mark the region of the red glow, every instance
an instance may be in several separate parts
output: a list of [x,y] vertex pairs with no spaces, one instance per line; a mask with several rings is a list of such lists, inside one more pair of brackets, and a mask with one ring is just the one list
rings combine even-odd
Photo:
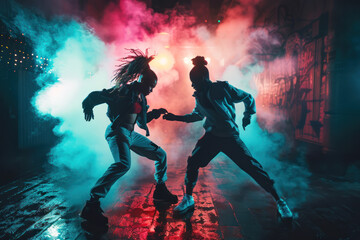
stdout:
[[[169,15],[154,13],[153,10],[147,8],[145,3],[131,0],[124,0],[117,3],[111,3],[106,6],[102,18],[98,21],[93,20],[89,21],[98,36],[107,43],[114,60],[113,65],[116,66],[116,60],[128,53],[124,48],[138,48],[143,50],[150,48],[150,54],[155,54],[155,59],[149,64],[158,76],[158,85],[148,97],[148,101],[151,108],[165,108],[170,112],[177,114],[183,114],[190,113],[194,107],[193,90],[190,83],[188,75],[192,67],[191,59],[198,55],[203,56],[207,59],[210,73],[210,77],[213,81],[219,79],[228,81],[238,87],[242,87],[239,76],[229,76],[225,79],[222,77],[227,66],[235,65],[241,68],[253,62],[252,56],[248,52],[254,42],[254,37],[259,37],[248,27],[252,25],[252,11],[248,11],[246,16],[240,6],[229,9],[215,31],[208,29],[203,25],[196,25],[194,17],[184,17],[175,10],[170,13],[171,21],[169,21]],[[186,144],[190,146],[170,152],[169,159],[182,159],[187,155],[199,136],[203,131],[200,123],[196,124],[197,128],[196,134],[189,132],[194,125],[176,122],[167,122],[160,119],[150,123],[151,138],[156,139],[157,144],[164,146],[171,144]]]

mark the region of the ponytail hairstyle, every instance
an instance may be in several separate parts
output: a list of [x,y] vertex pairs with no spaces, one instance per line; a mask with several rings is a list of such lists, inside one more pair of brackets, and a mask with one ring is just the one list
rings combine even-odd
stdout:
[[210,80],[209,76],[209,72],[206,66],[208,63],[203,56],[198,56],[194,58],[193,57],[192,62],[194,66],[190,72],[190,79],[193,80],[204,79]]
[[148,49],[146,49],[145,53],[138,49],[128,49],[131,54],[121,59],[122,63],[116,66],[117,68],[115,71],[113,80],[116,84],[116,88],[119,88],[137,79],[141,74],[152,72],[149,65],[149,62],[154,59],[154,55],[148,56]]

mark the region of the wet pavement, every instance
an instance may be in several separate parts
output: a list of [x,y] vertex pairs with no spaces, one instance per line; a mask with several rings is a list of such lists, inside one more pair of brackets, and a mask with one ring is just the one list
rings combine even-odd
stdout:
[[[252,181],[248,180],[240,182],[238,176],[240,171],[234,171],[234,166],[228,161],[219,159],[200,171],[199,180],[194,192],[195,210],[184,216],[173,216],[173,206],[153,205],[152,194],[155,188],[151,174],[145,175],[130,186],[121,185],[115,192],[120,198],[105,209],[105,213],[109,218],[108,227],[94,226],[82,221],[78,216],[82,206],[70,204],[64,197],[66,190],[61,183],[67,180],[67,176],[42,173],[33,177],[12,182],[0,188],[0,239],[157,239],[282,239],[332,239],[351,240],[360,239],[360,184],[356,182],[350,182],[340,178],[328,178],[317,176],[309,176],[309,185],[305,191],[294,192],[290,198],[303,198],[298,202],[288,199],[289,204],[295,214],[296,218],[292,224],[283,223],[277,217],[275,204],[271,197]],[[185,172],[183,168],[169,165],[167,188],[181,199],[184,193],[183,180]]]

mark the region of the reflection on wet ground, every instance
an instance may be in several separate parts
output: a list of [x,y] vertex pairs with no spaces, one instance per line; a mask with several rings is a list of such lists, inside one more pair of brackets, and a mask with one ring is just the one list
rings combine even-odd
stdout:
[[[62,198],[65,190],[57,182],[65,179],[44,174],[24,180],[18,180],[1,187],[0,200],[0,239],[155,239],[294,239],[360,239],[360,184],[356,182],[350,182],[339,179],[330,179],[317,176],[310,176],[307,190],[295,191],[288,198],[289,204],[296,214],[296,218],[291,225],[283,223],[277,219],[275,204],[270,196],[250,180],[240,181],[238,177],[239,172],[233,170],[233,165],[226,161],[218,160],[205,169],[201,169],[198,184],[194,192],[195,210],[180,216],[173,216],[174,205],[166,205],[153,202],[152,195],[155,187],[151,175],[146,176],[130,187],[122,186],[118,189],[119,200],[105,209],[105,213],[109,218],[109,226],[95,226],[81,220],[78,216],[82,206],[73,206]],[[184,170],[169,166],[169,179],[167,183],[168,188],[181,199],[184,193],[183,182]]]

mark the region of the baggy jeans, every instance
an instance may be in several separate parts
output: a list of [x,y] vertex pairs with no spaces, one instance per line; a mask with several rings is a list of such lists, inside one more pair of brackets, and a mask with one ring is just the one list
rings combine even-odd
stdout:
[[131,162],[130,149],[139,155],[155,161],[155,172],[154,176],[157,183],[164,183],[167,179],[167,161],[166,152],[146,137],[140,134],[122,127],[112,130],[110,124],[106,130],[106,140],[107,140],[113,157],[115,161],[106,171],[91,190],[91,196],[97,198],[104,198],[110,189],[112,185],[130,169]]
[[203,137],[199,139],[191,155],[188,159],[187,165],[187,169],[185,177],[185,184],[187,189],[193,189],[196,184],[198,176],[199,168],[207,166],[208,164],[220,151],[224,153],[238,166],[249,175],[262,187],[268,192],[272,191],[274,182],[264,170],[259,162],[255,160],[244,143],[238,135],[230,137],[218,137],[207,132]]

